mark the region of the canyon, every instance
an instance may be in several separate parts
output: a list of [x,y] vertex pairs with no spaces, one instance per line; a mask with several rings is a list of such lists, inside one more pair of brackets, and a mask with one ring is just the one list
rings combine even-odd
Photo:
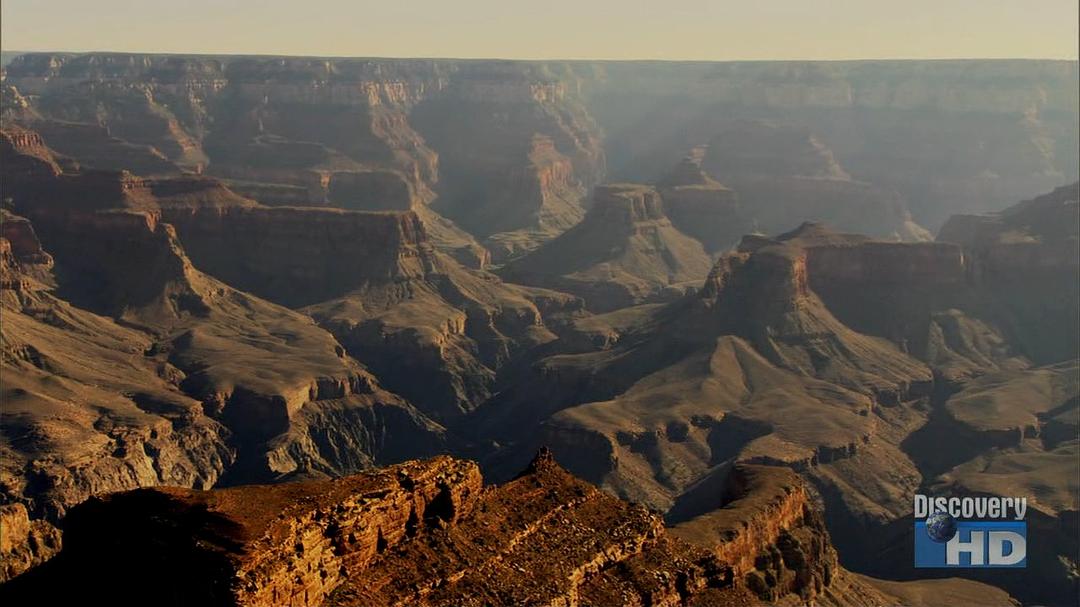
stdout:
[[[0,240],[3,417],[0,421],[0,596],[89,596],[95,577],[131,576],[118,601],[239,605],[543,604],[846,605],[1067,604],[1077,589],[1079,333],[1076,63],[1051,61],[670,63],[480,61],[27,53],[3,66]],[[912,569],[912,493],[1030,495],[1030,566],[1019,573]]]

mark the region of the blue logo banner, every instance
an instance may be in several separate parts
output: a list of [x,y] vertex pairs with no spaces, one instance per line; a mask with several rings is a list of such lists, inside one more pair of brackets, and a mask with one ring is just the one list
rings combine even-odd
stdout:
[[937,541],[928,530],[926,521],[915,521],[914,566],[918,568],[1026,568],[1027,523],[1023,521],[1010,522],[994,521],[961,521],[956,523],[955,534],[947,541],[940,541],[940,533]]

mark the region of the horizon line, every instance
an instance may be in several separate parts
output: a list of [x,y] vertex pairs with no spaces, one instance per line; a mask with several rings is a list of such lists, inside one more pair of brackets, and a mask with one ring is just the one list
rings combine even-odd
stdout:
[[84,55],[96,54],[216,57],[243,57],[341,59],[455,61],[511,61],[534,62],[556,61],[569,62],[642,63],[650,62],[661,63],[717,63],[762,62],[895,62],[933,61],[948,62],[979,61],[1009,61],[1080,62],[1080,57],[971,56],[961,57],[862,57],[840,58],[743,58],[721,59],[689,58],[597,58],[465,56],[434,56],[346,55],[294,54],[265,52],[247,53],[242,52],[170,51],[123,51],[99,49],[89,50],[61,50],[55,49],[33,50],[9,50],[0,48],[0,52],[7,54],[61,54]]

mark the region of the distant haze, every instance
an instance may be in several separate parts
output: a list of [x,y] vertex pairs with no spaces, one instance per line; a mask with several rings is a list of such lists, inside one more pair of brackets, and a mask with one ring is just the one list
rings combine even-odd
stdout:
[[256,3],[231,0],[193,0],[166,2],[135,0],[5,0],[0,7],[4,50],[113,51],[344,56],[570,59],[655,59],[678,60],[952,58],[1077,58],[1078,0],[909,0],[901,3],[876,0],[760,0],[752,2],[686,0],[677,3],[631,0],[548,0],[544,2],[519,2],[503,0],[399,0],[395,2],[352,0],[268,0]]

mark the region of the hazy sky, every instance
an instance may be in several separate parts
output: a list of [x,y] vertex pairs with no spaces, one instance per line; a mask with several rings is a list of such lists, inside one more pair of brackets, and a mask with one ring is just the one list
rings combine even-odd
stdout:
[[980,57],[1077,58],[1078,0],[753,0],[749,1],[639,0],[341,0],[1,0],[2,47],[6,50],[85,50],[405,57],[460,57],[731,60],[740,59],[956,58]]

